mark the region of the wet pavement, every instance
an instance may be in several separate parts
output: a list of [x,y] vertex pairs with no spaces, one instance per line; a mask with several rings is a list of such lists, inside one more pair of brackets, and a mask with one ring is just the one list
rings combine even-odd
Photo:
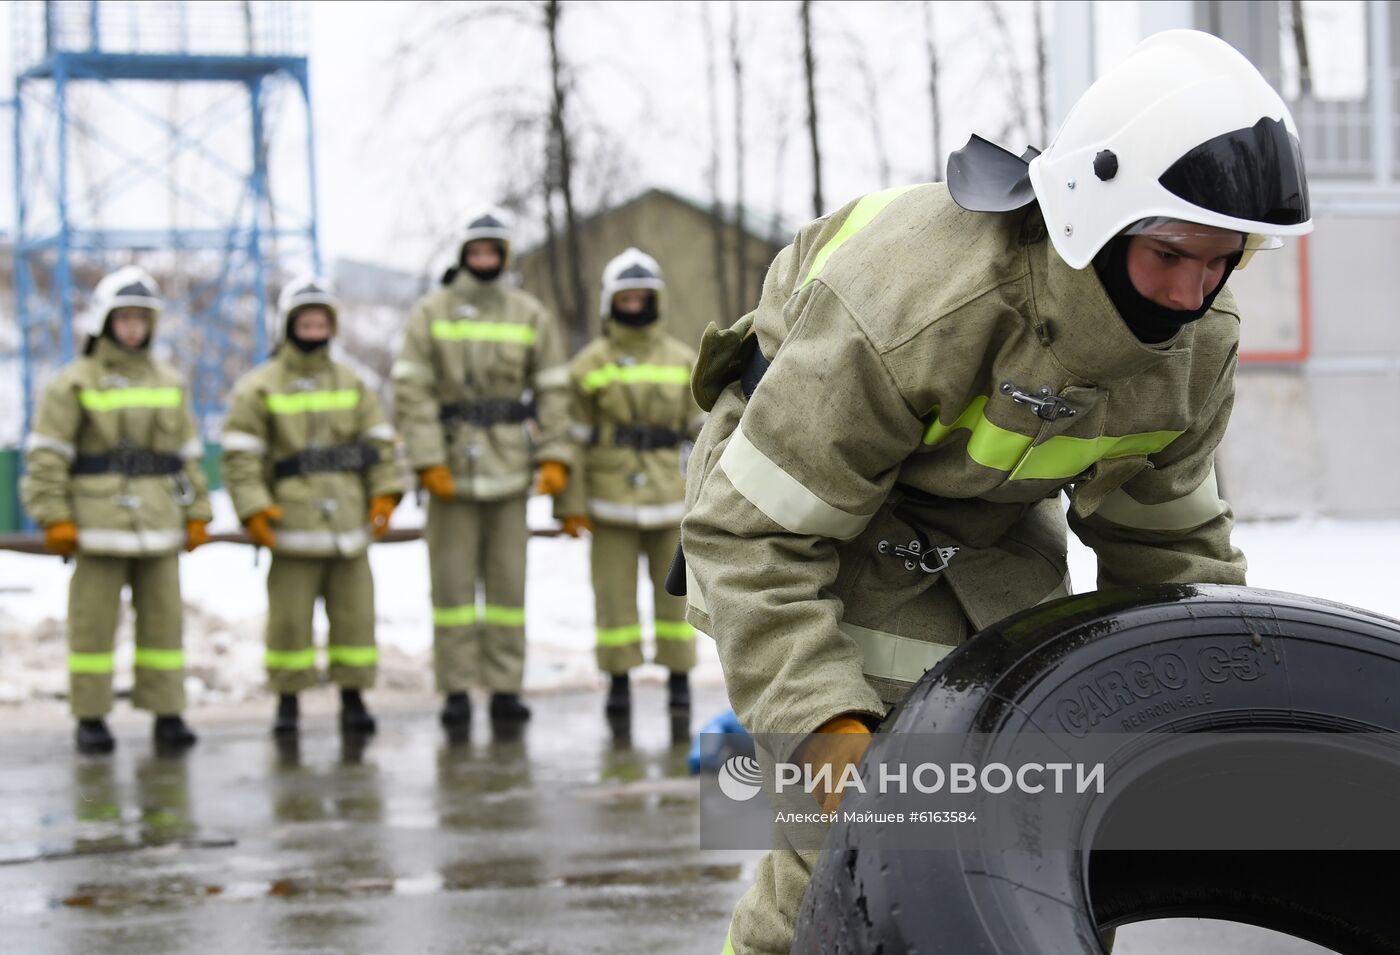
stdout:
[[[69,724],[57,721],[0,735],[0,948],[7,952],[225,952],[718,953],[734,903],[750,880],[757,854],[699,851],[697,782],[686,774],[687,742],[672,743],[662,687],[638,686],[630,741],[618,742],[601,715],[602,693],[552,694],[531,699],[536,716],[523,734],[494,736],[486,719],[477,718],[470,742],[447,743],[429,699],[380,712],[380,733],[362,750],[342,747],[331,713],[306,718],[299,751],[279,750],[267,733],[271,706],[211,724],[192,714],[202,742],[184,758],[154,755],[145,718],[128,715],[113,721],[119,749],[111,758],[73,755]],[[722,688],[696,687],[696,721],[725,706]]]

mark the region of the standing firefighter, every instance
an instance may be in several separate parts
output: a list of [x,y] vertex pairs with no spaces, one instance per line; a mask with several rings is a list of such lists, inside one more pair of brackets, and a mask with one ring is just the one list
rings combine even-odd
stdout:
[[207,542],[211,514],[201,467],[203,448],[179,373],[149,354],[162,302],[156,282],[142,269],[130,265],[106,276],[97,286],[89,314],[84,356],[60,371],[46,389],[27,447],[27,474],[22,484],[26,511],[44,528],[47,547],[66,558],[76,554],[68,605],[70,704],[77,719],[76,746],[83,753],[109,753],[115,745],[104,719],[111,708],[115,632],[123,587],[130,586],[136,621],[134,705],[155,713],[154,738],[159,749],[185,749],[197,741],[180,716],[185,706],[178,552]]
[[583,444],[578,472],[555,504],[567,533],[576,537],[581,529],[592,530],[592,573],[597,619],[597,657],[600,668],[612,676],[605,712],[617,718],[631,713],[628,671],[643,662],[637,586],[639,556],[645,555],[653,587],[655,662],[669,669],[669,709],[678,715],[689,712],[688,672],[695,664],[694,629],[683,619],[684,601],[665,592],[664,581],[678,542],[685,493],[680,446],[696,436],[704,418],[690,393],[689,378],[695,352],[662,330],[666,286],[655,259],[631,247],[608,263],[603,273],[600,309],[605,334],[581,351],[570,366],[576,439]]
[[[520,723],[531,715],[520,699],[525,651],[526,504],[535,464],[540,468],[540,493],[559,493],[567,484],[567,373],[561,336],[555,321],[535,298],[500,281],[510,256],[510,230],[504,213],[492,211],[471,219],[459,250],[458,264],[444,276],[443,287],[418,302],[409,320],[403,350],[393,369],[396,417],[421,486],[429,492],[426,532],[430,557],[437,686],[446,697],[441,722],[454,738],[466,732],[470,723],[469,687],[482,685],[491,692],[490,713],[493,720]],[[484,604],[478,605],[478,581],[484,589]]]
[[391,430],[377,397],[353,369],[330,358],[330,342],[337,329],[338,305],[326,282],[304,277],[283,288],[272,333],[273,357],[237,382],[223,436],[223,472],[238,516],[257,545],[270,549],[266,663],[270,687],[280,696],[273,734],[289,740],[298,733],[298,693],[318,682],[312,617],[317,599],[323,600],[330,627],[326,654],[330,679],[341,689],[341,733],[365,737],[375,731],[375,721],[365,708],[360,692],[374,684],[377,659],[373,583],[368,556],[369,539],[383,536],[402,493]]
[[[748,730],[802,740],[776,749],[836,778],[862,757],[874,728],[928,668],[971,634],[1005,616],[1066,592],[1066,521],[1058,495],[1070,493],[1069,527],[1098,554],[1100,587],[1186,582],[1243,583],[1246,562],[1231,542],[1232,512],[1219,496],[1212,461],[1232,409],[1240,317],[1225,280],[1255,250],[1310,231],[1308,193],[1293,121],[1281,99],[1242,56],[1218,38],[1175,30],[1148,39],[1086,91],[1045,153],[1019,158],[976,138],[950,160],[948,181],[867,196],[806,227],[773,264],[757,311],[729,332],[706,334],[695,376],[697,394],[714,409],[691,459],[684,535],[692,622],[715,636],[735,709]],[[814,855],[781,848],[767,854],[731,922],[730,951],[788,952]],[[836,808],[840,787],[819,793],[824,809]]]

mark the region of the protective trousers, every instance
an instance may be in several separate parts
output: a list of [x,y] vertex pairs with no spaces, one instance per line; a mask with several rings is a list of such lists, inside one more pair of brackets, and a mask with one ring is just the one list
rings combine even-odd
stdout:
[[694,668],[696,657],[694,629],[685,620],[685,598],[670,595],[663,586],[679,537],[679,528],[644,529],[596,521],[593,529],[591,563],[596,610],[596,652],[600,670],[617,675],[643,663],[642,632],[638,610],[638,561],[645,554],[652,586],[655,628],[654,662],[678,673]]
[[317,598],[323,599],[330,627],[326,652],[330,681],[343,688],[363,689],[374,686],[378,656],[375,640],[375,618],[373,581],[367,552],[354,557],[301,557],[274,555],[267,579],[268,611],[265,659],[270,690],[278,694],[293,694],[317,684],[316,652],[313,642],[313,616]]
[[[434,655],[437,686],[441,693],[465,692],[474,686],[505,693],[519,692],[523,681],[525,646],[525,575],[528,534],[525,496],[493,501],[430,500],[425,527],[429,551],[434,629]],[[478,606],[478,580],[483,584],[484,605]]]
[[70,584],[68,610],[70,705],[73,715],[79,719],[104,717],[111,709],[115,635],[123,588],[129,585],[135,614],[135,638],[136,642],[133,705],[160,715],[178,715],[185,708],[182,618],[178,555],[139,557],[98,556],[78,554]]

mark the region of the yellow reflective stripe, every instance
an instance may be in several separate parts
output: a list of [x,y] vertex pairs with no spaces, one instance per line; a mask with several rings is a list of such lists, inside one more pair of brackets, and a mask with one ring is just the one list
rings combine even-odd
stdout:
[[641,624],[633,624],[627,626],[608,628],[598,628],[596,632],[597,645],[605,647],[621,646],[639,642],[642,638]]
[[484,608],[483,619],[486,624],[491,625],[521,627],[525,626],[525,607],[514,607],[496,606],[488,604]]
[[141,668],[166,671],[174,671],[182,669],[184,665],[184,654],[182,650],[167,650],[138,647],[135,652],[135,666]]
[[1159,431],[1093,438],[1055,436],[1032,448],[1034,438],[996,425],[985,417],[986,396],[977,396],[953,423],[944,425],[936,416],[925,431],[924,444],[936,445],[955,430],[970,430],[966,454],[976,462],[992,469],[1009,472],[1012,480],[1065,479],[1078,475],[1098,461],[1128,456],[1151,454],[1162,450],[1184,432],[1178,431]]
[[1120,487],[1107,495],[1094,514],[1118,525],[1140,529],[1164,531],[1182,531],[1196,528],[1223,514],[1227,506],[1219,495],[1216,475],[1213,466],[1200,485],[1187,495],[1161,504],[1144,504],[1136,500]]
[[177,387],[140,387],[132,388],[97,389],[83,388],[79,390],[79,402],[83,408],[95,411],[109,411],[130,408],[159,408],[180,407],[182,403],[182,390]]
[[529,345],[534,343],[536,336],[534,327],[520,324],[463,320],[436,320],[431,323],[430,332],[432,338],[449,341],[462,341],[466,340],[515,343]]
[[853,514],[825,502],[756,448],[747,438],[741,424],[732,434],[718,465],[739,493],[772,521],[794,534],[810,535],[844,540],[854,538],[863,530],[872,515]]
[[596,391],[615,383],[626,384],[665,384],[683,386],[690,386],[690,367],[683,365],[658,365],[642,364],[626,366],[608,364],[585,374],[582,380],[582,387],[587,392]]
[[376,665],[378,660],[378,651],[376,647],[355,647],[330,645],[327,650],[328,659],[329,663],[352,667],[371,667]]
[[265,667],[270,670],[309,670],[315,667],[315,652],[314,647],[302,650],[286,651],[268,649],[265,654]]
[[657,620],[655,624],[655,634],[658,639],[688,639],[694,637],[694,630],[691,625],[683,621]]
[[452,607],[433,607],[433,622],[435,626],[450,627],[473,625],[477,618],[477,610],[475,604]]
[[727,932],[723,950],[721,955],[736,955],[735,948],[734,950],[730,936]]
[[916,186],[906,185],[885,190],[865,196],[858,201],[836,233],[816,253],[806,277],[798,288],[802,288],[814,280],[823,270],[832,254],[872,221],[882,211],[897,198]]
[[360,392],[356,389],[344,389],[342,390],[301,392],[282,394],[268,394],[265,399],[268,410],[273,414],[293,414],[347,410],[357,408],[360,398]]
[[70,652],[68,656],[68,668],[70,673],[85,674],[103,674],[112,673],[114,669],[114,653],[86,653]]

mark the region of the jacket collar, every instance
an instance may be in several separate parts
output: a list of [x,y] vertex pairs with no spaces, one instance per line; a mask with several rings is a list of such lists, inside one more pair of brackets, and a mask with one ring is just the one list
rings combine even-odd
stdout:
[[278,348],[276,359],[289,373],[296,375],[313,375],[330,367],[330,347],[321,348],[309,353],[304,353],[289,342],[284,342]]
[[104,371],[127,376],[138,374],[148,371],[153,367],[149,344],[140,350],[135,351],[124,348],[104,335],[96,340],[92,354]]
[[625,325],[612,319],[605,319],[605,333],[609,340],[620,350],[630,353],[642,353],[650,349],[659,339],[662,333],[661,329],[662,319],[658,319],[650,324],[639,328]]
[[459,268],[449,287],[454,297],[460,301],[472,303],[484,303],[502,296],[502,283],[505,277],[504,272],[494,280],[487,282],[480,281],[465,268]]

